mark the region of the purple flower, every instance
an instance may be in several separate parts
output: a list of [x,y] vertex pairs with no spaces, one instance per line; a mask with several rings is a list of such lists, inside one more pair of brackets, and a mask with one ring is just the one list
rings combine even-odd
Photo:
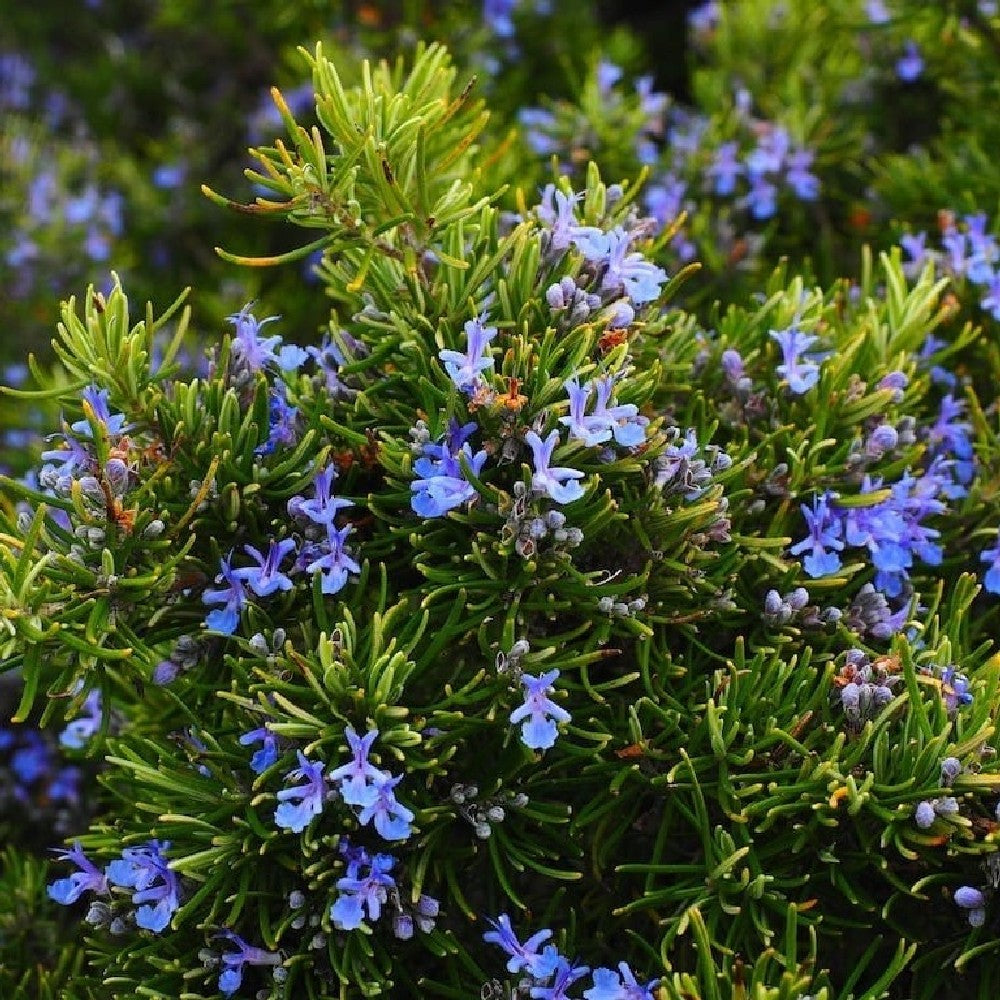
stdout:
[[610,426],[616,443],[623,447],[637,447],[645,441],[645,429],[648,424],[648,417],[638,415],[636,404],[619,404],[608,407],[613,387],[613,377],[605,375],[596,380],[597,394],[592,419],[606,421]]
[[276,824],[284,829],[297,833],[305,829],[313,817],[318,816],[323,810],[326,789],[323,776],[323,764],[310,762],[299,750],[297,754],[299,766],[288,773],[286,780],[304,779],[305,784],[280,790],[277,794],[279,802],[274,815]]
[[112,861],[107,870],[108,880],[115,885],[137,889],[132,896],[132,902],[138,906],[135,916],[137,926],[158,933],[166,928],[172,913],[179,907],[179,887],[176,875],[169,868],[164,853],[170,846],[169,842],[150,840],[145,847],[124,849],[121,860]]
[[786,380],[790,391],[795,394],[803,394],[816,385],[819,378],[819,368],[818,361],[822,360],[821,356],[799,357],[802,353],[814,344],[818,339],[815,335],[802,333],[795,324],[783,331],[770,330],[770,337],[780,345],[783,361],[776,368],[776,372]]
[[370,785],[365,787],[359,805],[363,806],[357,817],[362,826],[373,821],[377,832],[384,840],[407,840],[412,833],[410,824],[414,817],[413,813],[396,800],[393,790],[402,779],[402,775],[393,777],[380,772]]
[[541,195],[541,201],[535,209],[538,219],[549,228],[549,245],[551,249],[557,251],[566,249],[581,233],[591,231],[593,227],[580,227],[575,214],[575,205],[582,198],[582,193],[566,193],[550,183],[543,188]]
[[226,940],[235,945],[238,951],[223,953],[220,958],[225,970],[220,974],[218,982],[219,989],[225,996],[230,996],[238,989],[242,982],[242,971],[245,964],[261,966],[277,966],[281,964],[281,958],[279,954],[248,945],[240,936],[229,930],[221,930],[217,936]]
[[493,369],[494,361],[488,352],[490,343],[497,334],[497,327],[483,326],[481,320],[477,317],[465,323],[464,328],[467,338],[467,346],[465,354],[452,350],[440,350],[438,356],[444,363],[448,375],[459,389],[471,393],[479,381],[479,374],[484,371]]
[[967,677],[957,671],[955,667],[949,665],[940,674],[942,698],[949,713],[954,713],[960,705],[969,705],[973,700],[973,696],[969,688],[969,682]]
[[418,514],[425,517],[441,516],[449,510],[477,497],[476,489],[465,479],[458,456],[464,454],[474,474],[478,476],[488,455],[485,450],[479,450],[474,456],[466,439],[476,427],[474,421],[460,427],[454,420],[443,442],[424,444],[422,455],[414,464],[414,470],[420,478],[411,483],[412,496],[411,507]]
[[80,870],[66,878],[57,880],[47,887],[47,895],[56,902],[66,905],[76,902],[84,891],[92,891],[104,895],[109,893],[107,878],[84,854],[79,841],[75,841],[73,847],[69,850],[55,849],[60,861],[72,861]]
[[525,440],[531,448],[533,457],[534,469],[532,481],[532,487],[536,492],[545,493],[556,502],[562,504],[570,503],[583,496],[584,490],[576,480],[583,478],[583,473],[570,468],[548,466],[559,437],[559,431],[553,430],[543,442],[535,431],[528,431],[525,436]]
[[379,733],[378,728],[369,730],[364,737],[359,737],[352,725],[348,725],[344,731],[352,754],[351,761],[334,769],[328,776],[331,781],[340,781],[340,792],[344,802],[350,805],[362,805],[367,799],[367,790],[370,783],[385,777],[384,773],[368,762],[368,754]]
[[251,374],[262,371],[269,363],[287,371],[297,369],[309,356],[305,350],[293,345],[280,347],[283,338],[279,335],[263,338],[259,336],[260,330],[265,324],[278,320],[278,316],[268,317],[258,322],[249,310],[253,303],[247,303],[239,313],[230,315],[226,320],[236,327],[230,355],[236,366]]
[[908,40],[905,44],[905,51],[896,64],[896,71],[898,78],[904,82],[912,82],[919,78],[924,68],[924,62],[918,46],[913,40]]
[[892,18],[885,5],[884,0],[866,0],[865,7],[866,16],[871,24],[883,24],[888,22]]
[[590,971],[588,966],[574,966],[564,957],[559,955],[549,975],[554,977],[551,983],[547,985],[535,985],[530,990],[530,996],[535,1000],[569,1000],[567,991],[571,985]]
[[581,387],[576,375],[562,383],[569,394],[570,404],[569,416],[559,417],[559,422],[567,425],[570,438],[577,438],[589,447],[608,440],[612,433],[609,421],[600,417],[586,416],[586,406],[594,384],[590,382]]
[[788,156],[787,163],[786,182],[792,189],[796,196],[802,200],[812,201],[817,199],[819,194],[819,179],[809,169],[814,159],[813,151],[806,149],[799,149]]
[[103,716],[100,691],[95,688],[88,693],[82,708],[82,714],[70,722],[59,736],[59,742],[62,747],[69,749],[82,749],[100,727]]
[[651,980],[645,985],[638,983],[634,974],[626,962],[620,962],[618,966],[620,974],[606,968],[598,968],[593,971],[594,987],[583,994],[585,1000],[654,1000],[653,990],[659,981],[658,979]]
[[[330,916],[337,928],[345,930],[357,929],[365,918],[365,910],[370,921],[378,921],[382,906],[388,898],[388,891],[395,888],[396,882],[389,873],[395,864],[395,857],[385,854],[376,854],[369,862],[366,854],[349,866],[347,875],[338,880],[337,887],[341,894],[331,907]],[[368,874],[361,878],[361,870],[364,866],[369,868]]]
[[267,440],[258,446],[254,453],[258,455],[272,454],[278,447],[287,448],[293,446],[297,440],[298,429],[297,425],[298,415],[298,408],[289,405],[286,386],[281,382],[269,392],[269,427]]
[[[94,385],[89,385],[82,393],[82,398],[89,406],[93,414],[109,435],[115,436],[121,434],[125,429],[125,416],[121,414],[111,414],[109,407],[109,390],[101,389]],[[72,424],[71,429],[80,436],[90,438],[92,434],[91,423],[86,418]]]
[[[842,523],[828,506],[829,494],[814,497],[812,510],[803,503],[800,508],[807,522],[809,533],[805,539],[792,546],[789,551],[793,556],[809,550],[809,554],[803,560],[803,566],[809,576],[813,578],[821,577],[837,571],[842,564],[837,552],[845,547],[841,538],[842,530]],[[836,550],[829,553],[827,549]]]
[[263,746],[253,754],[250,763],[250,767],[256,774],[260,774],[275,763],[278,759],[277,736],[264,726],[246,733],[239,738],[240,745],[245,746],[257,742],[262,742]]
[[713,157],[713,161],[706,170],[706,175],[714,181],[714,193],[719,196],[729,196],[735,192],[737,178],[743,174],[743,168],[737,160],[738,143],[734,141],[721,144]]
[[322,572],[321,592],[329,596],[337,593],[347,584],[349,573],[360,573],[361,568],[344,547],[346,539],[353,529],[351,525],[346,525],[341,529],[336,529],[328,523],[325,544],[321,543],[310,546],[306,551],[309,561],[305,566],[306,572]]
[[272,539],[266,556],[253,546],[249,545],[244,546],[245,551],[259,563],[253,567],[244,567],[233,571],[233,575],[246,582],[257,595],[263,597],[268,596],[279,590],[286,591],[292,589],[293,583],[279,568],[280,564],[289,552],[293,551],[296,543],[292,538],[278,542]]
[[220,564],[220,573],[215,579],[216,584],[224,582],[229,586],[221,589],[206,589],[202,595],[202,602],[208,604],[225,604],[224,608],[217,609],[209,613],[206,618],[206,624],[209,629],[230,635],[238,628],[241,612],[246,602],[246,593],[238,571],[234,571],[231,566],[231,551],[228,557],[223,557]]
[[510,957],[507,963],[507,971],[513,974],[523,971],[532,975],[541,956],[538,951],[541,944],[552,936],[552,931],[547,929],[540,930],[533,935],[522,945],[514,934],[509,917],[505,914],[500,914],[496,920],[485,918],[495,928],[483,934],[484,941],[494,944],[503,949]]
[[914,278],[921,272],[930,254],[925,245],[927,236],[926,232],[920,232],[916,234],[905,234],[900,237],[900,246],[910,259],[903,266],[904,273],[907,277]]
[[332,524],[340,510],[354,504],[350,501],[331,496],[331,486],[338,473],[335,467],[331,465],[319,471],[313,480],[314,498],[306,500],[299,494],[288,499],[287,507],[289,514],[295,517],[304,517],[319,525]]
[[618,226],[608,233],[595,232],[577,240],[577,245],[587,260],[605,267],[601,288],[604,292],[622,290],[636,306],[654,301],[659,297],[661,284],[668,278],[666,272],[638,252],[626,253],[633,236],[622,227]]
[[521,682],[524,688],[524,703],[513,711],[510,716],[510,723],[515,724],[522,721],[521,737],[523,743],[531,749],[548,749],[553,745],[558,734],[556,722],[568,722],[571,718],[570,714],[549,699],[548,693],[554,690],[553,683],[559,676],[559,670],[555,669],[536,677],[524,673],[521,677]]
[[980,556],[980,562],[990,563],[990,567],[984,575],[983,584],[987,591],[994,594],[1000,594],[1000,537],[997,543],[993,548],[985,549]]

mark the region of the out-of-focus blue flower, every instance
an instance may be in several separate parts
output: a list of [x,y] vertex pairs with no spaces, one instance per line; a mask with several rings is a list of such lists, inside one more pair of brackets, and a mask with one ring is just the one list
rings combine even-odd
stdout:
[[814,160],[814,154],[812,150],[802,148],[793,152],[787,157],[787,168],[785,176],[785,181],[799,199],[809,201],[816,200],[819,195],[820,185],[819,178],[809,170]]
[[525,139],[529,146],[536,155],[547,156],[560,151],[560,142],[552,133],[555,129],[557,124],[555,114],[545,109],[526,107],[519,110],[517,116],[519,124],[523,127]]
[[497,334],[497,328],[483,325],[480,319],[477,317],[463,324],[467,339],[467,347],[465,353],[444,349],[439,352],[438,356],[444,363],[448,375],[459,389],[471,393],[480,380],[480,373],[493,369],[494,361],[488,352],[490,343]]
[[76,902],[84,891],[92,891],[106,896],[109,892],[107,875],[99,870],[85,855],[78,840],[70,850],[55,849],[60,861],[72,861],[80,870],[66,878],[60,879],[47,886],[47,895],[56,902],[66,905]]
[[553,684],[559,675],[559,670],[555,669],[536,677],[525,674],[520,677],[524,690],[524,703],[511,713],[509,721],[513,724],[522,723],[521,732],[522,741],[528,748],[545,750],[553,745],[558,734],[557,723],[570,721],[571,717],[569,713],[551,700],[547,695],[554,690]]
[[532,487],[536,492],[545,493],[556,502],[562,504],[571,503],[584,495],[583,487],[576,481],[583,478],[584,474],[580,471],[565,467],[549,467],[554,449],[559,439],[559,432],[553,429],[544,441],[533,431],[527,431],[525,438],[532,451],[534,467],[532,482]]
[[841,559],[837,553],[843,549],[842,524],[840,520],[829,507],[829,494],[814,496],[812,509],[804,504],[799,507],[807,522],[809,533],[805,539],[792,546],[789,551],[794,555],[798,555],[808,550],[809,554],[803,560],[803,566],[809,576],[815,578],[821,577],[837,571],[841,565]]
[[277,793],[279,804],[275,811],[275,821],[277,825],[292,832],[298,833],[305,829],[313,817],[320,815],[324,805],[326,787],[323,775],[324,766],[321,762],[311,763],[299,750],[297,754],[299,766],[288,773],[286,780],[304,780],[305,784],[283,789]]
[[260,774],[275,763],[278,758],[277,736],[264,726],[243,734],[239,739],[240,745],[245,746],[258,742],[262,742],[262,747],[254,752],[250,762],[250,767],[256,774]]
[[59,741],[61,746],[68,749],[82,749],[100,727],[103,718],[100,690],[92,689],[87,695],[82,708],[82,714],[71,721],[60,734]]
[[596,73],[596,77],[599,92],[603,95],[607,95],[623,75],[622,67],[603,59],[598,62]]
[[744,170],[737,158],[738,142],[730,141],[720,145],[716,151],[712,162],[706,170],[706,175],[714,182],[713,187],[714,193],[719,196],[729,196],[735,192],[737,179],[743,174]]
[[179,884],[176,874],[169,869],[165,854],[171,843],[151,840],[143,847],[125,849],[120,860],[112,861],[107,868],[107,878],[114,885],[136,889],[131,901],[138,906],[135,916],[137,926],[159,933],[166,927],[172,914],[179,907]]
[[518,4],[519,0],[483,0],[482,13],[484,23],[495,36],[506,39],[511,38],[515,35],[516,29],[512,17],[513,12]]
[[886,7],[884,0],[866,0],[865,7],[866,16],[871,24],[883,24],[888,22],[891,18],[890,13]]
[[986,549],[980,554],[980,562],[989,563],[990,567],[984,575],[983,584],[987,591],[994,594],[1000,594],[1000,538],[994,547]]
[[187,167],[184,163],[160,164],[154,170],[152,176],[153,185],[163,190],[171,190],[180,186],[185,180],[187,173]]
[[896,73],[899,79],[905,82],[912,82],[919,78],[923,72],[925,64],[918,45],[915,41],[909,40],[905,43],[903,55],[896,62]]

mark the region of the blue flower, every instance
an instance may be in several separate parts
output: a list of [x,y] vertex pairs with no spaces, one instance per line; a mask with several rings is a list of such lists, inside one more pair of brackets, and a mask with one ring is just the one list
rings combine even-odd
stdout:
[[594,987],[583,993],[585,1000],[654,1000],[653,990],[659,981],[658,979],[651,980],[645,985],[638,983],[634,974],[625,961],[618,964],[620,975],[609,968],[598,968],[593,970]]
[[232,634],[238,626],[241,612],[246,602],[246,593],[241,579],[231,567],[232,552],[229,556],[221,558],[220,573],[215,579],[216,584],[224,582],[229,586],[221,589],[206,589],[202,595],[202,602],[208,604],[225,604],[224,608],[217,609],[209,613],[206,618],[206,624],[208,628],[228,635]]
[[[814,497],[812,509],[804,504],[799,507],[807,522],[809,533],[807,537],[790,548],[790,554],[798,555],[807,550],[812,550],[803,560],[803,565],[808,575],[814,578],[821,577],[837,571],[842,564],[837,552],[845,547],[841,538],[842,530],[842,523],[828,506],[829,494]],[[829,553],[827,549],[836,550]]]
[[549,699],[548,693],[554,690],[553,684],[559,675],[559,670],[555,669],[536,677],[525,674],[521,676],[521,682],[524,688],[524,703],[511,713],[510,721],[513,725],[522,721],[521,738],[523,743],[531,749],[548,749],[553,745],[558,734],[556,722],[568,722],[571,718],[570,714]]
[[712,162],[706,170],[706,175],[714,181],[714,193],[719,196],[729,196],[735,192],[737,178],[743,174],[743,168],[739,163],[736,156],[739,145],[734,141],[721,144],[717,150]]
[[307,500],[299,494],[288,499],[287,510],[292,517],[303,517],[319,525],[327,525],[332,524],[340,510],[353,505],[351,501],[331,496],[331,488],[333,481],[337,476],[337,469],[331,465],[319,471],[316,475],[313,482],[314,497]]
[[413,492],[411,507],[418,514],[424,517],[440,516],[477,496],[476,490],[464,477],[458,455],[465,455],[474,475],[478,476],[487,458],[486,450],[481,450],[473,454],[466,439],[476,427],[474,421],[460,427],[454,420],[443,442],[423,444],[423,455],[414,464],[414,470],[419,477],[410,484]]
[[553,430],[543,442],[535,431],[528,431],[524,438],[532,450],[534,468],[531,487],[537,492],[545,493],[556,502],[562,504],[571,503],[584,495],[584,490],[576,480],[583,478],[583,473],[570,468],[548,466],[559,437],[559,431]]
[[286,780],[304,779],[305,784],[280,790],[277,794],[279,802],[274,815],[276,824],[284,829],[298,833],[305,829],[313,817],[320,815],[323,809],[326,791],[323,773],[324,765],[320,762],[312,763],[298,750],[297,755],[299,766],[288,773]]
[[530,996],[535,1000],[569,1000],[567,991],[572,984],[587,974],[590,970],[588,966],[575,966],[563,956],[558,956],[554,967],[548,974],[554,977],[551,983],[547,985],[535,985],[530,990]]
[[484,326],[478,317],[464,323],[464,328],[467,338],[467,348],[465,354],[452,350],[441,349],[438,356],[444,363],[448,375],[459,389],[471,393],[480,380],[479,376],[481,372],[493,369],[494,360],[488,353],[489,345],[498,332],[496,327]]
[[817,200],[819,193],[819,179],[809,169],[814,159],[814,153],[807,149],[799,149],[788,156],[785,180],[796,196],[802,200],[810,201]]
[[179,887],[177,877],[169,868],[164,853],[170,846],[169,842],[150,840],[145,847],[124,849],[121,860],[112,861],[107,870],[108,880],[115,885],[137,889],[132,896],[132,902],[138,906],[135,916],[137,926],[158,933],[166,928],[172,913],[179,907]]
[[82,708],[82,715],[71,721],[61,733],[59,737],[60,745],[68,749],[82,749],[100,727],[103,716],[100,691],[94,688],[88,694]]
[[639,415],[635,404],[619,404],[608,406],[613,389],[614,382],[611,376],[604,375],[596,380],[596,399],[592,419],[607,421],[616,443],[623,447],[636,447],[644,443],[646,434],[645,429],[649,422],[647,417]]
[[236,946],[238,952],[226,952],[221,955],[221,960],[224,970],[220,975],[218,982],[220,992],[229,997],[241,986],[243,966],[247,964],[259,966],[277,966],[281,964],[281,958],[278,953],[251,946],[240,936],[227,929],[219,932],[216,936],[224,939]]
[[227,321],[234,325],[235,333],[231,348],[231,355],[235,366],[253,374],[261,371],[270,363],[285,371],[296,370],[309,356],[304,349],[291,345],[280,347],[283,338],[279,335],[264,338],[260,338],[260,330],[265,324],[279,320],[278,316],[268,317],[258,322],[250,310],[253,303],[247,303],[240,312],[227,317]]
[[244,546],[245,551],[258,562],[258,566],[238,568],[232,574],[247,583],[258,596],[268,596],[279,590],[286,591],[292,589],[293,583],[278,567],[288,553],[294,549],[296,543],[292,538],[278,542],[272,539],[266,556],[253,546],[249,545]]
[[581,387],[576,375],[566,380],[563,384],[569,395],[570,404],[569,415],[559,418],[559,422],[567,425],[570,438],[580,439],[586,446],[593,446],[608,440],[612,435],[610,422],[602,417],[586,416],[586,405],[594,385],[591,381]]
[[618,226],[604,234],[598,230],[577,239],[577,246],[589,262],[605,267],[601,287],[604,292],[623,291],[636,306],[654,301],[659,297],[661,284],[668,278],[666,272],[638,252],[626,253],[633,236],[622,227]]
[[518,940],[514,932],[508,915],[501,913],[496,920],[486,918],[494,929],[484,933],[483,938],[485,942],[494,944],[503,949],[510,957],[507,963],[507,971],[514,974],[522,971],[533,975],[541,957],[538,950],[542,943],[552,937],[552,931],[548,929],[539,930],[522,944]]
[[269,419],[268,438],[254,450],[256,455],[272,454],[278,447],[287,448],[293,446],[297,442],[298,426],[298,408],[289,405],[286,386],[280,381],[277,386],[270,391],[269,402]]
[[344,731],[352,754],[351,761],[334,769],[327,777],[332,781],[340,781],[340,792],[344,802],[350,805],[362,805],[367,799],[367,791],[369,783],[385,777],[384,773],[368,762],[368,754],[379,733],[377,728],[369,730],[364,737],[359,737],[353,726],[348,725]]
[[402,779],[402,775],[394,777],[379,773],[361,794],[361,810],[358,815],[359,822],[364,826],[373,821],[377,831],[384,840],[407,840],[412,832],[410,824],[414,817],[412,812],[396,800],[393,790]]
[[[396,883],[390,874],[396,859],[391,855],[377,854],[368,861],[366,856],[349,867],[347,875],[338,880],[337,887],[341,894],[331,907],[330,916],[337,928],[345,930],[357,929],[365,918],[365,910],[370,921],[378,921],[382,906],[388,898],[388,890],[395,889]],[[362,877],[361,870],[364,866],[369,868],[368,874]]]
[[335,529],[332,524],[327,524],[327,537],[322,543],[311,543],[302,551],[306,571],[312,573],[320,572],[322,576],[321,583],[321,592],[329,596],[337,593],[347,584],[349,573],[361,573],[361,568],[344,547],[346,539],[353,529],[351,525],[346,525],[340,529]]
[[770,330],[770,336],[780,345],[783,362],[776,367],[776,372],[786,380],[790,391],[796,394],[803,394],[817,384],[819,377],[819,366],[817,362],[822,360],[822,356],[800,357],[802,353],[814,344],[818,338],[814,335],[802,333],[795,324],[783,331]]
[[912,82],[919,78],[924,68],[924,61],[919,48],[915,41],[909,39],[905,44],[904,54],[899,58],[896,64],[896,71],[898,78],[904,82]]
[[262,742],[263,746],[253,754],[250,763],[250,767],[256,774],[260,774],[275,763],[278,759],[277,736],[264,726],[243,734],[239,739],[240,745],[245,746],[257,742]]
[[980,556],[980,562],[990,563],[990,567],[984,575],[983,584],[987,591],[994,594],[1000,594],[1000,537],[997,543],[993,548],[985,549]]
[[[108,403],[109,399],[109,390],[101,389],[94,385],[89,385],[82,393],[82,398],[89,406],[93,414],[109,435],[120,435],[125,429],[125,416],[121,414],[111,414]],[[90,438],[92,434],[91,424],[86,418],[72,424],[71,429],[80,436]]]
[[566,193],[550,183],[546,185],[542,191],[540,204],[534,208],[538,219],[549,228],[549,247],[557,251],[566,249],[580,234],[595,230],[591,227],[580,226],[575,214],[575,206],[582,197],[582,193]]
[[92,891],[104,895],[109,893],[107,877],[84,854],[78,840],[70,850],[55,849],[60,861],[72,861],[80,870],[66,878],[57,880],[47,887],[47,895],[56,902],[66,905],[76,902],[84,891]]

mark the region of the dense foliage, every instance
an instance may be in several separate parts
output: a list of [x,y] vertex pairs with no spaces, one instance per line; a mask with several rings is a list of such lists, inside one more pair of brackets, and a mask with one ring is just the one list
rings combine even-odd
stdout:
[[[5,153],[3,258],[14,346],[4,378],[5,474],[0,480],[0,832],[0,995],[17,998],[529,997],[536,1000],[992,998],[1000,988],[994,894],[1000,885],[1000,664],[994,644],[1000,577],[997,172],[989,157],[1000,23],[991,3],[703,3],[687,19],[690,77],[668,93],[639,37],[623,27],[602,38],[600,11],[526,2],[451,10],[311,5],[257,14],[278,47],[325,36],[283,58],[270,114],[248,115],[245,65],[228,76],[199,42],[156,82],[162,136],[100,138],[107,94],[129,95],[200,19],[269,66],[258,27],[172,0],[146,20],[120,21],[120,64],[74,81],[84,116],[75,124],[24,54],[0,52]],[[75,286],[60,306],[52,348],[21,364],[46,308]],[[245,178],[223,156],[234,133],[253,144]]]

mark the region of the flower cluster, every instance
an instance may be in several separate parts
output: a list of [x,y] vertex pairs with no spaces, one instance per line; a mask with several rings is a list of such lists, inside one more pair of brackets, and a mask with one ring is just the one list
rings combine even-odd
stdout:
[[[553,935],[549,928],[538,931],[522,943],[518,939],[507,914],[500,914],[496,919],[486,918],[492,929],[485,932],[483,937],[486,942],[497,946],[509,956],[506,966],[508,973],[529,976],[531,997],[541,1000],[568,1000],[567,990],[591,971],[589,966],[575,964],[560,953],[554,944],[545,944]],[[654,979],[642,984],[626,962],[620,962],[617,971],[602,966],[592,971],[593,986],[582,993],[585,1000],[654,1000],[654,990],[660,980]]]
[[136,909],[125,912],[98,901],[88,915],[88,923],[109,923],[113,933],[122,933],[130,921],[138,927],[158,934],[166,928],[172,915],[180,905],[180,886],[178,876],[170,869],[165,854],[171,843],[150,840],[144,846],[124,849],[120,858],[111,862],[103,872],[90,861],[77,842],[69,851],[58,850],[59,859],[74,862],[78,871],[49,885],[48,894],[54,901],[67,905],[76,902],[86,890],[114,900],[111,886],[133,891],[130,900]]
[[467,440],[477,428],[475,421],[460,425],[453,419],[446,433],[439,442],[431,443],[425,427],[419,424],[411,433],[415,440],[414,447],[420,454],[413,466],[418,478],[411,482],[411,505],[414,512],[423,517],[438,517],[478,496],[474,487],[465,477],[460,461],[463,455],[473,474],[479,476],[488,455],[484,449],[473,453]]

